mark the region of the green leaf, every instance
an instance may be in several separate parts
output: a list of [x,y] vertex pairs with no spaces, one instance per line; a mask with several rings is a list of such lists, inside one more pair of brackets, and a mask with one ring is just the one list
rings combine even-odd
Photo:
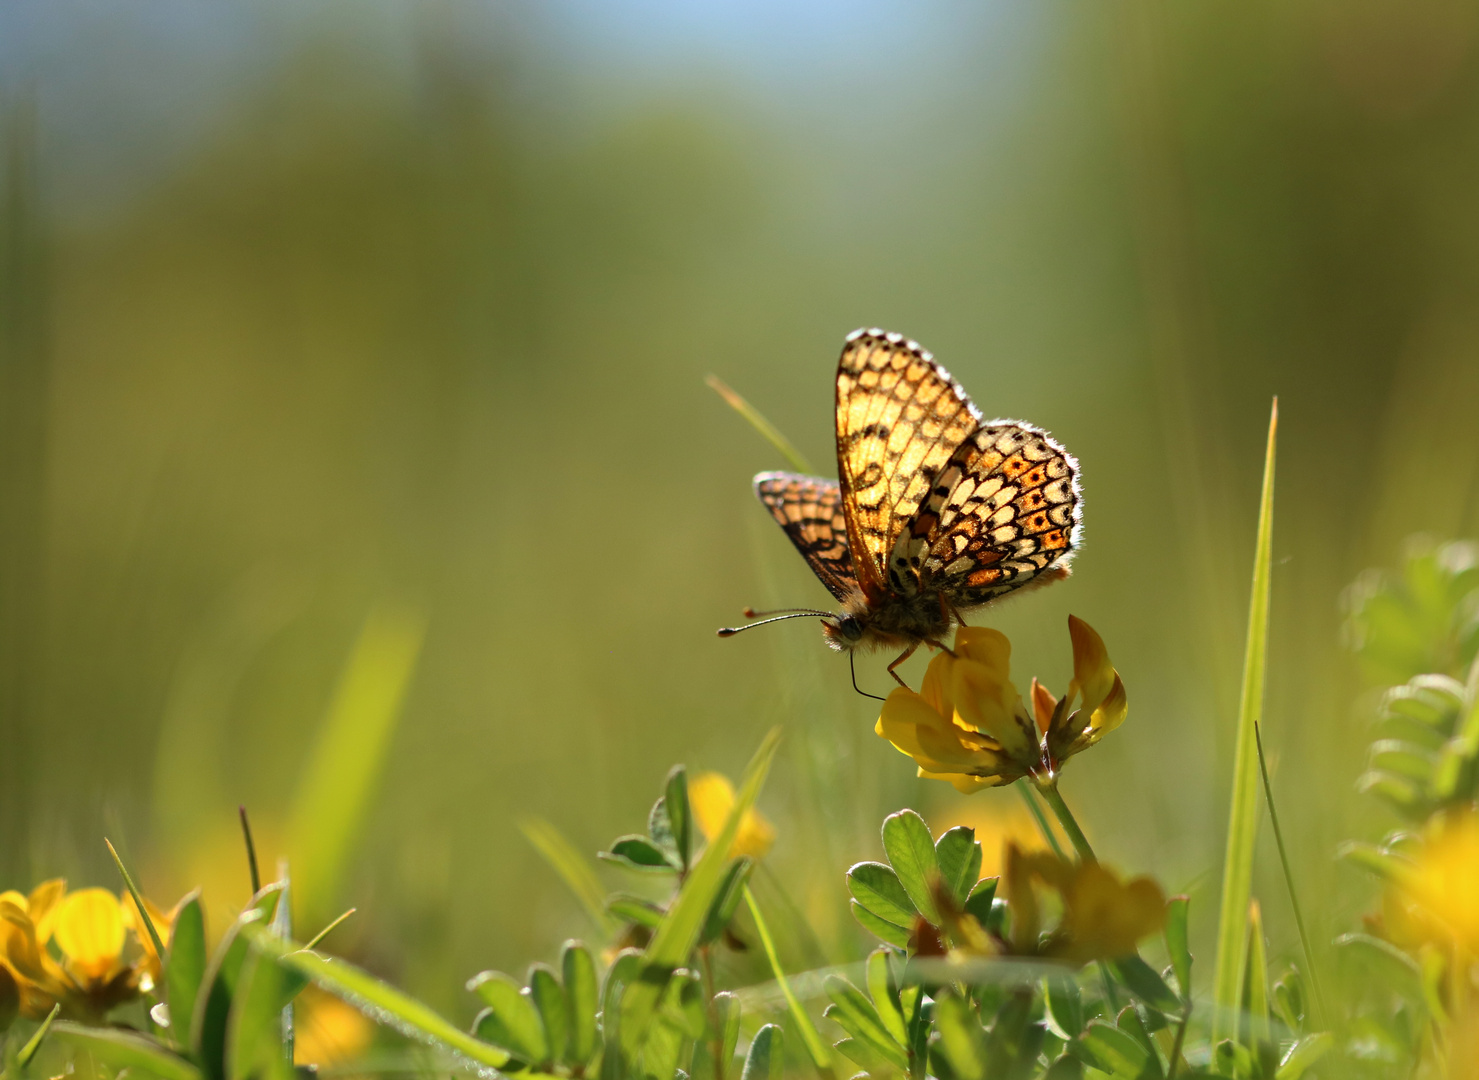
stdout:
[[1057,1059],[1043,1075],[1042,1080],[1083,1080],[1083,1064],[1076,1058],[1066,1054]]
[[682,970],[668,985],[660,1010],[663,1019],[689,1039],[700,1039],[706,1032],[708,1023],[702,981],[698,971]]
[[783,1031],[777,1024],[766,1024],[757,1033],[751,1044],[742,1072],[741,1080],[780,1080],[783,1075]]
[[607,898],[606,907],[609,912],[620,919],[653,929],[660,925],[665,913],[659,905],[644,898],[623,893],[616,893]]
[[1261,908],[1257,901],[1251,901],[1249,907],[1247,932],[1248,944],[1246,949],[1247,965],[1243,982],[1243,1000],[1241,1004],[1248,1018],[1249,1041],[1254,1048],[1271,1041],[1268,995],[1266,944],[1262,925]]
[[1322,1032],[1303,1037],[1294,1043],[1285,1054],[1275,1075],[1275,1080],[1299,1080],[1310,1067],[1327,1053],[1334,1045],[1334,1034],[1329,1032]]
[[561,964],[565,991],[571,1020],[567,1045],[566,1062],[573,1067],[582,1066],[591,1059],[597,1046],[596,1013],[598,1009],[598,984],[594,960],[588,949],[578,941],[566,941],[562,953]]
[[181,1045],[189,1044],[190,1027],[207,963],[207,952],[204,922],[199,888],[186,896],[178,907],[165,957],[164,970],[165,991],[170,1013],[172,1038]]
[[1139,1013],[1133,1005],[1127,1005],[1117,1015],[1116,1026],[1139,1044],[1146,1056],[1146,1065],[1142,1071],[1142,1076],[1147,1074],[1151,1077],[1161,1077],[1163,1073],[1160,1060],[1150,1034]]
[[991,929],[993,904],[999,878],[993,877],[977,881],[972,888],[963,906],[966,913],[975,917],[984,928]]
[[661,850],[669,863],[676,869],[684,869],[680,856],[667,809],[666,795],[658,797],[649,814],[647,825],[648,838],[657,848]]
[[642,970],[641,953],[633,948],[621,951],[607,971],[601,993],[603,1049],[601,1063],[601,1080],[621,1080],[624,1066],[621,1050],[623,1021],[622,998],[630,984],[637,979]]
[[547,1042],[547,1060],[556,1061],[565,1058],[571,1029],[571,1010],[566,994],[553,968],[538,962],[530,967],[527,980],[529,996],[536,1008],[541,1019]]
[[87,1027],[67,1021],[58,1021],[52,1025],[51,1036],[74,1050],[86,1053],[115,1072],[126,1069],[133,1070],[164,1080],[202,1080],[202,1072],[187,1060],[167,1051],[152,1039],[122,1029]]
[[1150,1055],[1133,1037],[1115,1026],[1099,1019],[1089,1021],[1078,1043],[1087,1053],[1091,1064],[1114,1076],[1137,1080],[1150,1063]]
[[607,937],[614,936],[619,928],[604,910],[605,890],[586,858],[554,825],[540,818],[525,818],[520,823],[520,829],[528,840],[556,872],[579,900],[596,927]]
[[869,1074],[886,1076],[893,1073],[889,1062],[868,1043],[854,1038],[844,1038],[834,1044],[834,1048],[847,1059],[860,1066]]
[[1034,996],[1028,991],[1021,991],[1010,996],[999,1011],[986,1039],[985,1059],[993,1065],[992,1080],[1025,1080],[1029,1073],[1034,1072],[1045,1029],[1033,1021]]
[[347,962],[300,949],[253,925],[242,930],[256,949],[274,956],[281,965],[304,976],[320,988],[340,998],[374,1020],[391,1027],[406,1037],[443,1049],[488,1080],[494,1080],[497,1069],[508,1062],[507,1054],[465,1033],[426,1006]]
[[964,905],[979,877],[982,858],[981,845],[974,839],[974,830],[962,825],[944,832],[935,844],[935,854],[941,880],[959,905]]
[[709,911],[699,938],[700,944],[708,944],[718,939],[730,924],[744,895],[744,890],[754,863],[748,856],[741,856],[733,861],[728,868],[724,879]]
[[881,1022],[895,1041],[902,1047],[907,1047],[909,1043],[907,1025],[900,1006],[898,992],[890,966],[891,950],[881,947],[874,950],[867,959],[865,968],[868,991]]
[[866,1043],[898,1070],[907,1070],[908,1058],[905,1045],[891,1035],[873,1004],[849,981],[839,975],[829,975],[824,980],[824,989],[833,1003],[823,1014],[837,1023],[854,1038]]
[[644,872],[672,873],[678,869],[674,856],[664,851],[648,837],[633,834],[618,838],[611,844],[610,851],[598,852],[598,858],[632,869]]
[[1082,1033],[1086,1021],[1080,988],[1076,980],[1070,974],[1046,977],[1043,982],[1046,1017],[1050,1030],[1066,1041],[1070,1041]]
[[1347,963],[1357,963],[1366,969],[1366,977],[1413,1002],[1422,1002],[1424,998],[1421,970],[1413,959],[1390,942],[1365,934],[1347,934],[1336,938],[1333,943],[1341,959]]
[[[916,812],[905,809],[885,817],[882,829],[883,846],[893,869],[915,909],[931,923],[938,925],[940,921],[931,890],[933,881],[940,873],[933,840],[928,827]],[[877,912],[883,917],[888,918],[883,912]]]
[[1259,515],[1234,763],[1229,827],[1222,874],[1223,881],[1214,982],[1214,1003],[1212,1039],[1214,1045],[1225,1037],[1239,1007],[1238,994],[1244,964],[1245,918],[1251,894],[1253,860],[1258,821],[1259,780],[1255,730],[1262,719],[1272,570],[1272,538],[1277,427],[1277,399],[1270,417]]
[[[260,927],[271,921],[283,889],[282,883],[272,883],[256,894],[222,937],[205,972],[190,1023],[189,1045],[193,1056],[210,1080],[223,1080],[225,1073],[225,1056],[227,1029],[234,990],[249,948],[248,937],[242,932],[249,926]],[[180,1020],[171,1015],[172,1026]]]
[[693,848],[693,821],[688,795],[688,783],[686,769],[681,765],[676,765],[669,773],[666,783],[664,803],[674,845],[681,864],[686,869],[690,862]]
[[728,1064],[733,1060],[736,1049],[740,1030],[741,1008],[739,999],[735,994],[725,991],[714,996],[713,1003],[721,1044],[722,1057],[725,1075],[729,1074]]
[[1189,898],[1183,895],[1175,897],[1168,903],[1166,924],[1164,933],[1166,945],[1181,996],[1185,1000],[1190,1000],[1192,955],[1189,946]]
[[938,1038],[932,1048],[942,1056],[956,1080],[982,1080],[986,1077],[985,1034],[968,1004],[954,994],[943,996],[936,1000],[933,1019]]
[[[286,1078],[292,1076],[292,1064],[288,1057],[289,1049],[284,1040],[283,1010],[292,998],[289,982],[273,957],[252,948],[243,963],[234,994],[227,1027],[225,1069],[228,1080],[249,1080],[253,1078]],[[296,981],[292,985],[301,990],[302,984]]]
[[1152,967],[1136,954],[1113,961],[1109,965],[1122,983],[1145,1004],[1166,1014],[1179,1014],[1183,1002]]
[[531,1064],[537,1064],[550,1059],[550,1046],[543,1022],[535,1005],[516,980],[501,972],[484,971],[468,982],[467,988],[477,994],[488,1007],[478,1018],[474,1029],[479,1038],[507,1051],[513,1056]]
[[1413,862],[1404,855],[1388,851],[1366,842],[1345,841],[1336,848],[1337,857],[1361,868],[1388,882],[1401,884],[1411,876]]
[[733,804],[724,825],[689,873],[661,926],[656,931],[643,956],[643,975],[629,984],[624,993],[621,1006],[622,1050],[624,1062],[632,1063],[648,1032],[648,1027],[666,981],[677,968],[685,963],[697,942],[705,919],[723,881],[728,856],[743,816],[753,807],[765,780],[779,740],[779,729],[770,731],[746,769]]
[[919,912],[895,871],[887,865],[871,861],[857,863],[847,871],[848,887],[855,901],[879,919],[906,930],[911,929]]
[[902,949],[908,948],[912,932],[887,921],[879,917],[861,905],[856,899],[849,902],[853,915],[862,926],[881,940]]

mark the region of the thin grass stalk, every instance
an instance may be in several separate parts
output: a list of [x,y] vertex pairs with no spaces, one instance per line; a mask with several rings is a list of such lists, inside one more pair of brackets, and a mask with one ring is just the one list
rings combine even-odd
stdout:
[[1051,808],[1082,861],[1087,862],[1097,862],[1097,858],[1086,836],[1058,790],[1056,778],[1037,781],[1037,791]]
[[1233,1035],[1228,1022],[1238,1014],[1246,956],[1246,915],[1251,897],[1252,870],[1258,821],[1258,764],[1256,727],[1261,719],[1264,691],[1270,599],[1272,524],[1278,411],[1275,397],[1270,418],[1253,573],[1232,788],[1227,845],[1225,855],[1215,971],[1212,1046]]
[[1314,1018],[1317,1025],[1323,1027],[1327,1015],[1323,992],[1316,968],[1310,939],[1296,891],[1289,860],[1273,796],[1262,743],[1260,726],[1255,724],[1254,730],[1261,777],[1268,812],[1295,921],[1313,992],[1316,1014]]
[[782,454],[793,468],[802,473],[811,473],[813,470],[805,456],[757,409],[716,375],[708,375],[706,382],[725,402],[741,416],[764,438]]
[[764,918],[751,888],[747,883],[744,888],[744,896],[775,979],[781,989],[793,1018],[818,1074],[824,1080],[833,1080],[834,1076],[830,1051],[792,989],[779,960],[778,954]]
[[165,946],[149,914],[142,896],[136,886],[134,881],[109,839],[105,838],[105,843],[122,876],[128,891],[145,926],[158,958],[162,964],[166,955]]

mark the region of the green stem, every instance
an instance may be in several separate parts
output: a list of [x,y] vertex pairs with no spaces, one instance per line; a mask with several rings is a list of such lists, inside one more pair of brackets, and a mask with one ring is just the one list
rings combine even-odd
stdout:
[[1324,998],[1301,908],[1296,893],[1291,869],[1273,796],[1262,745],[1260,725],[1256,720],[1253,727],[1260,771],[1267,806],[1289,896],[1312,986],[1318,1015],[1316,1019],[1317,1024],[1323,1026],[1326,1013]]
[[796,1024],[820,1077],[824,1080],[833,1080],[833,1075],[830,1051],[793,992],[781,966],[774,943],[751,888],[746,884],[744,890],[744,896],[774,976],[783,993]]
[[1025,784],[1018,784],[1017,788],[1023,800],[1033,817],[1042,835],[1055,856],[1061,860],[1067,860],[1056,835],[1037,800],[1032,793],[1032,788]]
[[1045,778],[1034,778],[1037,786],[1037,791],[1053,810],[1058,820],[1083,862],[1097,862],[1097,858],[1085,835],[1058,790],[1056,776]]

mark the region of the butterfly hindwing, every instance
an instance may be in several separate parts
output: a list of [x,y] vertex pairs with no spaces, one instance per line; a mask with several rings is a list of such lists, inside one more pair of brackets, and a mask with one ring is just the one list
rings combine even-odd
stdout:
[[937,485],[911,525],[911,533],[921,538],[928,549],[921,566],[924,578],[959,607],[976,606],[1027,584],[1051,567],[1064,569],[1077,544],[1080,516],[1076,461],[1043,431],[1015,421],[990,421],[964,440],[937,478]]
[[836,393],[837,449],[842,502],[857,581],[870,602],[888,593],[907,595],[917,591],[918,570],[926,551],[923,537],[914,535],[908,526],[935,486],[935,479],[961,444],[979,426],[979,415],[957,382],[923,348],[899,335],[862,329],[849,336],[839,362]]
[[835,598],[841,601],[857,591],[839,483],[835,481],[786,472],[768,472],[756,476],[754,483],[756,493],[814,572]]

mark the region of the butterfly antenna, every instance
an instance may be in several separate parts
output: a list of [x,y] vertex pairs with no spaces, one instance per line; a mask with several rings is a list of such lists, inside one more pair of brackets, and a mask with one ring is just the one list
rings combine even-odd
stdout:
[[816,609],[802,608],[794,608],[776,609],[758,612],[751,608],[747,607],[742,612],[743,617],[749,619],[764,618],[777,615],[786,614],[811,615],[822,617],[828,616],[833,613]]
[[886,701],[885,698],[863,691],[859,688],[856,681],[855,662],[855,653],[850,650],[848,654],[853,688],[856,692],[862,696],[876,700],[882,701]]
[[787,609],[782,613],[770,612],[756,613],[747,608],[744,613],[746,617],[768,616],[757,622],[750,623],[745,626],[721,628],[716,632],[719,637],[729,637],[742,631],[780,621],[801,617],[830,617],[832,613],[813,609]]

